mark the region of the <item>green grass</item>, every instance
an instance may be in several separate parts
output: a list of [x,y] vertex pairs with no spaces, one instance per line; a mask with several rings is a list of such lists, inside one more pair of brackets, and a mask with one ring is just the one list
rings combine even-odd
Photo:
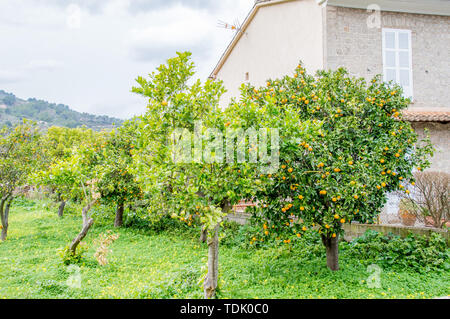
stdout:
[[[199,282],[206,266],[207,246],[199,243],[193,232],[171,229],[159,232],[135,228],[113,229],[111,220],[97,222],[85,240],[90,248],[81,267],[82,289],[71,288],[65,283],[69,275],[58,254],[58,249],[67,245],[80,229],[82,217],[78,214],[68,214],[62,219],[57,218],[56,207],[45,201],[28,202],[22,201],[12,208],[8,240],[0,244],[0,298],[202,298],[202,291]],[[294,249],[290,251],[285,247],[245,249],[238,245],[223,245],[220,249],[220,298],[431,298],[449,295],[450,271],[444,271],[421,274],[407,269],[400,271],[384,270],[381,274],[381,288],[369,288],[366,282],[369,275],[365,266],[353,258],[346,258],[345,251],[340,258],[341,270],[333,273],[327,269],[323,255],[319,256],[304,253],[305,249]],[[112,252],[108,257],[109,265],[99,266],[93,255],[96,249],[94,242],[98,235],[108,229],[120,234],[119,239],[111,246]]]

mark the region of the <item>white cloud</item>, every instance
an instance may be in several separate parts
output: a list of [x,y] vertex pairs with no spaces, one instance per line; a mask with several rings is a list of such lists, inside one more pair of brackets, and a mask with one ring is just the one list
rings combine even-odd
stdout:
[[[237,18],[242,22],[255,0],[188,1],[182,0],[112,0],[108,1],[92,0],[0,0],[0,89],[4,89],[24,98],[34,97],[68,105],[78,111],[124,117],[130,117],[145,111],[145,102],[129,92],[137,76],[151,73],[157,65],[174,56],[176,51],[192,50],[198,72],[197,76],[206,79],[233,36],[233,32],[216,27],[218,20],[233,21]],[[67,25],[70,14],[76,13],[79,7],[80,16]]]
[[44,60],[33,60],[28,63],[25,67],[26,70],[35,71],[46,70],[51,71],[62,67],[63,63],[59,61],[55,60],[48,59]]

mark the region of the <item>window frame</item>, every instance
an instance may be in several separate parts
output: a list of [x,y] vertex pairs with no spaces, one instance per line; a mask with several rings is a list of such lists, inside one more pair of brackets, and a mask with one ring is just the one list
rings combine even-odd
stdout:
[[[400,63],[399,52],[404,52],[408,51],[409,67],[409,80],[410,96],[407,95],[408,92],[404,92],[405,96],[409,98],[413,101],[414,99],[413,73],[412,48],[412,34],[411,30],[407,29],[382,28],[382,46],[383,80],[387,83],[387,70],[390,69],[390,70],[394,69],[396,72],[396,78],[399,82],[395,81],[394,82],[401,86],[400,81],[400,70],[406,70],[407,68],[400,67]],[[399,49],[399,33],[406,33],[408,36],[408,49]],[[387,66],[386,59],[386,52],[388,51],[395,52],[395,68]],[[386,48],[386,33],[391,32],[395,33],[395,38],[394,42],[395,48]]]

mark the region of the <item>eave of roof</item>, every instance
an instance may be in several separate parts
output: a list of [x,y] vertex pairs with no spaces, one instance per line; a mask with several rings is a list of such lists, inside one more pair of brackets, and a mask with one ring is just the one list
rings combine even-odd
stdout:
[[375,4],[379,6],[382,11],[388,11],[409,13],[418,14],[426,14],[433,15],[450,16],[450,0],[378,0],[375,2],[372,0],[328,0],[327,5],[344,7],[362,9],[368,9],[369,6]]
[[411,122],[450,122],[450,111],[442,110],[434,110],[436,111],[428,110],[413,110],[409,109],[402,112],[403,116],[403,119],[408,121]]

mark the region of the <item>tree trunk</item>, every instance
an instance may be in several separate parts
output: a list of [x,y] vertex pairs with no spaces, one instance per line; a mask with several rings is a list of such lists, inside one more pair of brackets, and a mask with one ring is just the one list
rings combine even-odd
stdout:
[[124,203],[119,203],[117,207],[115,219],[114,223],[114,227],[122,227],[123,225],[123,219],[124,207]]
[[200,242],[205,243],[207,239],[207,236],[208,232],[206,227],[203,227],[201,231],[200,240]]
[[[209,299],[215,297],[216,291],[218,284],[218,268],[219,246],[219,237],[220,221],[215,227],[212,234],[210,232],[210,236],[208,236],[208,272],[204,282],[204,295],[205,299]],[[222,212],[226,214],[232,209],[228,201],[224,201],[221,205]],[[204,230],[207,232],[207,229]]]
[[59,218],[63,217],[64,210],[66,203],[65,201],[61,199],[58,211],[58,217],[61,217]]
[[86,236],[94,221],[92,218],[88,217],[88,213],[94,204],[96,202],[94,201],[89,203],[83,208],[82,215],[83,221],[83,225],[82,229],[75,239],[72,242],[69,248],[73,255],[76,253],[76,249],[79,244]]
[[326,248],[327,265],[330,270],[335,271],[339,270],[338,253],[338,240],[339,236],[337,235],[335,238],[331,237],[327,237],[324,235],[322,235],[322,241]]
[[11,203],[12,200],[4,199],[2,199],[0,205],[0,210],[1,222],[2,226],[0,238],[1,241],[5,241],[7,237],[7,233],[9,224],[8,220],[9,218],[9,211]]
[[218,264],[219,246],[219,242],[218,235],[220,226],[221,225],[217,224],[212,235],[208,240],[208,272],[204,282],[204,295],[205,299],[209,299],[214,297],[215,295],[218,282]]

